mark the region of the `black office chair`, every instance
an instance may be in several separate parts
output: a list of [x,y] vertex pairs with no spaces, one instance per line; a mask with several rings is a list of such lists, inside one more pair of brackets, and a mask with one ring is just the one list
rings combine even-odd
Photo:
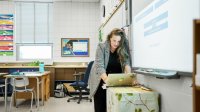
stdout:
[[[89,75],[93,64],[94,62],[95,61],[91,61],[88,65],[87,69],[86,69],[85,73],[81,72],[77,73],[79,74],[74,74],[75,78],[76,81],[73,83],[69,85],[75,88],[74,89],[78,91],[79,96],[77,97],[70,98],[66,101],[70,102],[70,100],[77,100],[78,98],[78,102],[76,103],[80,104],[80,101],[83,99],[90,100],[91,103],[92,101],[93,100],[88,97],[84,97],[82,96],[83,92],[83,90],[87,91],[87,93],[89,93],[89,89],[87,88],[88,84]],[[82,75],[83,76],[84,76],[83,80],[80,80]]]

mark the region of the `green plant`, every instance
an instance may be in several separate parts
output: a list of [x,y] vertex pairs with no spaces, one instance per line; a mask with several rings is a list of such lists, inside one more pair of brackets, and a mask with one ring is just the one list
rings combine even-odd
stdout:
[[39,66],[40,62],[39,60],[35,61],[34,61],[27,65],[32,66]]

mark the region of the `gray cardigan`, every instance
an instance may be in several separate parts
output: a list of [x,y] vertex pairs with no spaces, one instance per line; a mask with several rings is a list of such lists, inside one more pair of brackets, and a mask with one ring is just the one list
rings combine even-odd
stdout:
[[[98,44],[96,52],[96,55],[94,63],[91,70],[89,80],[90,96],[92,98],[96,92],[98,88],[101,78],[100,79],[101,74],[106,73],[106,69],[109,61],[110,49],[110,44],[107,40],[105,43],[102,43]],[[121,62],[122,68],[123,72],[124,71],[125,65],[129,65],[130,67],[130,59],[127,59],[125,62]]]

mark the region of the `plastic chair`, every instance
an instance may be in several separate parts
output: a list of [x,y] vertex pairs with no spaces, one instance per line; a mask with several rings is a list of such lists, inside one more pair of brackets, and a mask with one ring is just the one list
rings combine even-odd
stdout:
[[11,96],[10,109],[11,110],[12,110],[11,106],[13,102],[13,98],[15,94],[16,107],[17,107],[16,94],[18,92],[30,92],[32,94],[31,103],[31,109],[30,111],[32,112],[33,96],[35,97],[35,103],[36,101],[36,95],[34,89],[35,88],[28,88],[27,86],[29,85],[29,81],[28,77],[24,76],[16,76],[18,77],[11,78],[11,84],[13,87],[13,91]]
[[[73,88],[78,91],[79,95],[78,97],[69,98],[67,101],[70,102],[70,100],[77,100],[78,98],[78,102],[76,103],[80,104],[80,101],[83,99],[90,100],[91,103],[92,101],[93,100],[88,97],[84,97],[82,96],[83,92],[83,90],[87,91],[89,94],[89,89],[87,88],[88,84],[89,75],[93,64],[94,62],[95,61],[91,61],[88,65],[87,69],[86,69],[85,73],[81,72],[77,73],[79,74],[74,74],[75,79],[76,81],[69,86],[75,87]],[[80,80],[81,76],[84,76],[83,80]]]

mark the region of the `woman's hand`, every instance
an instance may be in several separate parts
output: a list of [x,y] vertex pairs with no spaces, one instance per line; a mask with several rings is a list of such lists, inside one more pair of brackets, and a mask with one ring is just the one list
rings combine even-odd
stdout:
[[127,73],[131,73],[131,67],[128,65],[126,65],[124,69],[124,71],[127,75]]
[[138,81],[137,80],[133,80],[133,81],[132,85],[135,86],[136,86],[140,85]]
[[107,83],[107,79],[108,77],[106,73],[104,73],[100,76],[101,78],[104,82],[105,83]]

